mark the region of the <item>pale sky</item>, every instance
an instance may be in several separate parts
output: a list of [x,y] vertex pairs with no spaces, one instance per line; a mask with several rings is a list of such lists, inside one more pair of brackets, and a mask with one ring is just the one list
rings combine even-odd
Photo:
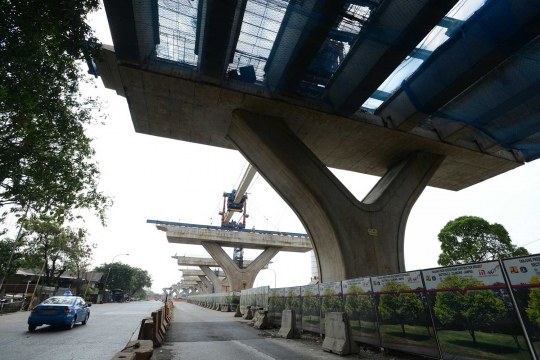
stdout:
[[[104,125],[91,126],[88,133],[94,140],[93,144],[101,172],[100,189],[106,194],[114,198],[114,205],[108,213],[108,227],[102,227],[96,218],[88,214],[84,225],[90,232],[89,241],[98,245],[93,257],[95,265],[111,261],[116,254],[129,253],[129,256],[119,256],[116,260],[149,270],[154,282],[153,290],[157,292],[180,280],[179,267],[171,256],[176,254],[208,255],[202,246],[169,244],[163,232],[157,230],[154,225],[146,224],[147,218],[201,224],[220,224],[216,205],[221,204],[223,192],[232,190],[246,163],[240,152],[135,133],[125,98],[116,95],[115,91],[105,89],[100,79],[96,79],[96,87],[83,87],[84,95],[99,96],[105,104],[108,117]],[[405,239],[405,257],[407,270],[435,267],[440,250],[437,234],[448,221],[463,215],[474,215],[505,225],[516,245],[523,245],[540,238],[539,206],[540,202],[540,160],[461,191],[455,192],[428,187],[422,194],[413,208],[407,224]],[[250,191],[248,203],[248,228],[301,232],[306,232],[294,213],[264,179],[258,177]],[[308,254],[280,252],[269,267],[277,273],[277,287],[304,285],[310,281],[310,259]],[[377,177],[340,170],[331,169],[358,199],[362,199],[377,181]],[[103,44],[112,44],[105,12],[101,11],[91,16],[91,23]],[[256,280],[255,286],[274,285],[274,273],[263,269]],[[525,247],[532,253],[540,253],[540,240]],[[246,250],[245,258],[254,258],[260,251]],[[233,249],[226,249],[231,255]]]

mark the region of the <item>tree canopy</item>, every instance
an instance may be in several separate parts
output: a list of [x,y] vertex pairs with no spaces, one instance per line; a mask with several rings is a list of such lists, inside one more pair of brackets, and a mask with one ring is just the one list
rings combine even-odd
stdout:
[[528,251],[522,247],[518,247],[512,243],[510,236],[507,231],[502,225],[495,223],[491,224],[482,218],[473,216],[464,216],[448,222],[438,235],[441,246],[442,253],[439,255],[438,264],[444,266],[463,264],[516,256],[529,255]]
[[394,292],[397,294],[386,294],[380,295],[378,309],[381,316],[384,321],[391,323],[400,324],[403,334],[405,334],[405,324],[414,324],[425,310],[422,302],[415,293],[400,293],[404,290],[410,290],[409,286],[405,284],[392,281],[390,281],[381,288],[381,292]]
[[[473,290],[465,293],[465,295],[457,291],[448,291],[436,293],[436,302],[433,310],[438,319],[443,325],[457,328],[464,328],[468,330],[476,346],[476,340],[475,331],[480,330],[482,328],[487,328],[495,323],[499,317],[505,313],[506,309],[503,302],[495,296],[494,292],[490,290]],[[449,275],[444,278],[444,281],[438,284],[437,288],[446,288],[459,289],[463,292],[471,288],[485,286],[480,280],[470,277],[461,277],[457,275]]]
[[87,268],[94,246],[87,243],[86,238],[87,234],[84,229],[76,229],[63,226],[50,217],[43,216],[39,217],[33,216],[23,224],[26,232],[21,250],[24,258],[24,266],[34,269],[39,270],[43,267],[43,284],[48,285],[56,285],[60,277],[68,270],[73,272],[80,276]]
[[[128,265],[119,262],[108,264],[106,263],[96,267],[94,271],[105,273],[101,281],[106,281],[105,286],[109,289],[120,289],[132,296],[143,288],[152,287],[152,279],[146,270]],[[107,274],[109,275],[107,280]]]
[[49,215],[60,221],[71,218],[75,209],[93,209],[104,224],[106,210],[111,204],[110,200],[98,190],[99,171],[96,163],[91,160],[94,153],[90,138],[85,135],[85,126],[95,121],[92,108],[97,108],[96,99],[83,98],[79,91],[79,82],[86,81],[80,66],[80,60],[99,57],[97,42],[87,21],[87,14],[99,8],[99,0],[57,0],[53,1],[33,0],[0,1],[0,99],[0,208],[21,211],[28,207],[35,213]]
[[345,311],[351,315],[351,320],[354,319],[358,320],[358,324],[361,329],[362,326],[361,321],[367,321],[371,322],[376,326],[376,318],[372,301],[368,295],[358,295],[364,293],[364,290],[360,287],[354,284],[349,287],[345,296]]

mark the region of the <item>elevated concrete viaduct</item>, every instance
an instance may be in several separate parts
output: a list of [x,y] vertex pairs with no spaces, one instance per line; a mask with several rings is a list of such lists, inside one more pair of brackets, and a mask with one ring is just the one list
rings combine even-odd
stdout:
[[[191,269],[180,269],[178,270],[182,272],[183,276],[201,276],[205,275],[207,276],[205,272],[201,270]],[[217,277],[223,278],[226,276],[224,272],[221,270],[220,269],[217,273],[217,275],[213,270],[212,272],[213,274],[219,276]]]
[[[172,225],[168,224],[156,224],[159,230],[165,231],[169,242],[196,245],[202,245],[223,270],[226,275],[231,291],[238,291],[252,287],[256,277],[261,269],[280,251],[299,252],[306,252],[312,250],[312,245],[307,236],[297,236],[287,233],[280,235],[275,235],[256,232],[219,230]],[[223,251],[222,246],[258,249],[263,249],[262,253],[250,263],[244,263],[245,267],[241,268]],[[213,283],[212,277],[206,274]]]
[[[245,269],[240,269],[224,251],[218,244],[215,244],[219,250],[210,246],[213,250],[214,254],[211,253],[207,247],[203,245],[213,258],[201,258],[181,256],[173,256],[171,257],[177,259],[178,265],[185,266],[199,266],[200,268],[208,278],[212,284],[215,292],[226,291],[241,291],[239,290],[251,287],[259,271],[266,268],[271,260],[279,250],[266,250],[258,256],[256,260],[244,260]],[[220,267],[227,276],[224,281],[220,279],[209,267]],[[234,285],[231,285],[229,274],[234,277]],[[214,256],[215,255],[220,259],[219,264]],[[226,266],[229,272],[222,268]],[[255,272],[254,277],[250,274]],[[249,272],[249,276],[245,275]]]
[[[180,21],[183,28],[195,28],[187,42],[196,46],[172,49],[168,39],[181,40],[177,35],[161,36],[167,9],[153,7],[150,0],[104,1],[115,49],[106,45],[93,73],[102,77],[104,85],[127,99],[135,131],[145,134],[239,150],[294,210],[307,230],[318,261],[320,280],[324,282],[371,275],[381,275],[404,270],[403,238],[409,212],[426,185],[458,191],[540,158],[540,96],[538,92],[538,68],[534,62],[540,55],[540,1],[481,1],[470,17],[448,20],[459,4],[457,0],[437,0],[361,2],[364,19],[350,29],[344,27],[358,7],[344,1],[284,1],[278,11],[282,18],[266,18],[266,13],[254,14],[261,18],[260,28],[247,24],[241,0],[230,6],[204,1],[198,14]],[[356,199],[326,167],[380,176],[381,180],[361,202]],[[200,241],[225,271],[232,289],[240,289],[254,280],[239,270],[217,242]],[[422,40],[437,26],[449,28],[433,52],[426,52]],[[258,45],[259,32],[270,30],[265,23],[280,27],[264,50]],[[277,253],[279,247],[262,247],[267,250],[246,268],[256,269]],[[417,67],[401,66],[414,53],[423,53],[423,64]],[[405,81],[393,87],[385,83],[397,71]],[[270,2],[260,0],[262,10]],[[365,108],[375,98],[378,102]]]

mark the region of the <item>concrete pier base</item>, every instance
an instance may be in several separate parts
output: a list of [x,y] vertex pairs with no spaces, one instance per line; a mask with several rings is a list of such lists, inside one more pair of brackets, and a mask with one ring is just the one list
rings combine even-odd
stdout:
[[[443,160],[444,156],[420,151],[414,152],[404,152],[400,162],[386,164],[388,171],[362,201],[357,200],[350,192],[307,146],[280,119],[235,109],[227,137],[291,207],[298,216],[310,236],[318,263],[321,282],[337,281],[365,276],[390,274],[405,271],[404,252],[404,236],[407,219],[413,205]],[[349,134],[343,133],[343,142]],[[362,156],[357,161],[362,164]]]

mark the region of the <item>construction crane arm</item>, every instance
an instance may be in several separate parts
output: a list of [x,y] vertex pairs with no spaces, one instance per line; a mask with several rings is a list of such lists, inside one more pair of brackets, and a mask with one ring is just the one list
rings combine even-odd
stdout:
[[[240,203],[256,173],[256,169],[250,164],[249,164],[245,172],[239,185],[236,193],[234,199],[234,203]],[[225,217],[226,221],[229,222],[232,218],[234,212],[228,210]]]

